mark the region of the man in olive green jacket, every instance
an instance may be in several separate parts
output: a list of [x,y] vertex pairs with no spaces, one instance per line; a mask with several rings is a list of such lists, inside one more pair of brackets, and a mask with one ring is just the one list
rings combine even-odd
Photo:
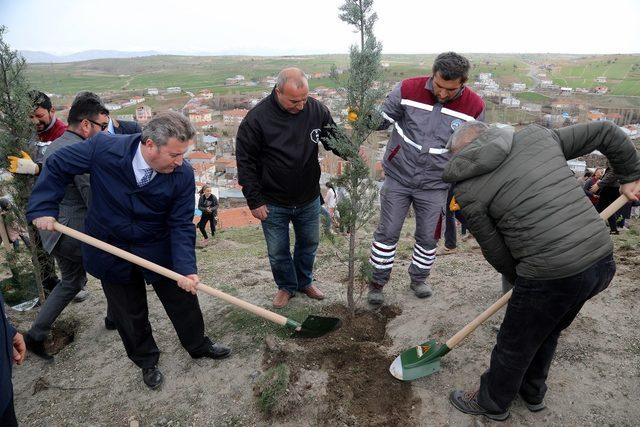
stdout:
[[516,133],[510,128],[488,127],[481,122],[463,124],[451,137],[449,144],[454,156],[445,168],[444,181],[455,183],[455,195],[470,230],[480,245],[485,258],[515,286],[491,356],[490,367],[481,377],[479,390],[475,392],[453,391],[450,396],[451,403],[463,412],[504,421],[509,415],[509,406],[518,393],[532,412],[544,409],[543,399],[547,389],[546,380],[560,332],[569,326],[586,301],[607,287],[616,271],[612,256],[613,248],[607,228],[577,182],[567,164],[567,160],[599,150],[607,157],[621,184],[620,191],[633,201],[640,192],[640,159],[633,144],[617,126],[608,122],[596,122],[572,126],[552,131],[533,124]]

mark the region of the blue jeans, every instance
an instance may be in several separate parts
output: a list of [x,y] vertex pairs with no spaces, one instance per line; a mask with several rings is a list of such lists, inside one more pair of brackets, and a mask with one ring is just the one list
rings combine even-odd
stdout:
[[323,205],[321,208],[322,223],[325,233],[329,233],[331,229],[332,222],[330,214],[328,210]]
[[[300,291],[312,284],[312,271],[319,240],[320,197],[300,207],[289,208],[268,204],[268,217],[261,223],[267,245],[268,255],[274,279],[279,289],[288,291],[292,296],[296,291]],[[289,223],[292,223],[295,236],[293,259],[290,250]]]

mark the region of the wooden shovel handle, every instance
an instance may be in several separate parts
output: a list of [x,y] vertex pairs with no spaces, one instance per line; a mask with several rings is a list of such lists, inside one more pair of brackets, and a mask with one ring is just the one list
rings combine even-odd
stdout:
[[0,215],[0,238],[2,239],[2,243],[7,251],[8,251],[12,250],[12,246],[9,240],[7,231],[4,220],[4,215]]
[[[56,222],[54,224],[55,230],[71,237],[135,264],[168,278],[176,281],[185,277],[185,276],[116,247],[100,240]],[[197,289],[208,294],[221,299],[229,303],[270,321],[283,326],[287,324],[288,319],[283,316],[247,302],[201,283],[198,283]]]
[[[487,309],[453,336],[446,342],[447,347],[452,350],[455,347],[465,338],[507,303],[511,296],[513,291],[511,289]],[[629,201],[626,196],[621,195],[604,210],[600,213],[600,217],[605,220],[615,213]]]

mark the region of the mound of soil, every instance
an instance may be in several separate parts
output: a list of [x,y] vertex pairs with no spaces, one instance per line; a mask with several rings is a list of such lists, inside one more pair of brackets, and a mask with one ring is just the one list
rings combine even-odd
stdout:
[[52,355],[58,354],[62,349],[74,341],[76,331],[78,327],[77,322],[64,319],[57,322],[54,325],[51,332],[51,338],[45,341],[45,348],[48,353]]
[[334,305],[326,308],[324,315],[342,318],[343,324],[341,328],[321,338],[297,340],[294,345],[283,343],[279,345],[268,343],[263,362],[265,370],[284,363],[290,370],[290,386],[288,390],[295,390],[301,374],[310,370],[321,371],[327,374],[326,389],[323,393],[315,393],[323,402],[314,402],[315,407],[320,409],[317,414],[316,422],[320,425],[352,425],[385,426],[405,425],[416,421],[419,399],[414,397],[410,384],[398,381],[389,374],[388,369],[393,359],[385,353],[384,347],[391,344],[386,335],[386,323],[401,313],[399,308],[386,306],[378,311],[364,311],[357,313],[354,319],[350,319],[344,306]]

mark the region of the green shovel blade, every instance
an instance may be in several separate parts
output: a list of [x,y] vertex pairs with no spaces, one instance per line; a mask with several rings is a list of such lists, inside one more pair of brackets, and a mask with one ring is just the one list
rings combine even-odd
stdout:
[[405,351],[393,361],[389,369],[390,373],[399,380],[408,381],[431,375],[440,369],[440,360],[442,356],[449,352],[449,348],[445,345],[440,345],[434,340],[429,341],[413,347]]
[[[310,315],[304,320],[302,324],[295,328],[292,334],[293,337],[304,338],[315,338],[320,337],[340,328],[342,321],[338,318]],[[290,323],[295,324],[295,321]]]

